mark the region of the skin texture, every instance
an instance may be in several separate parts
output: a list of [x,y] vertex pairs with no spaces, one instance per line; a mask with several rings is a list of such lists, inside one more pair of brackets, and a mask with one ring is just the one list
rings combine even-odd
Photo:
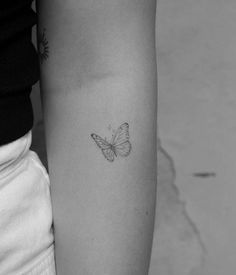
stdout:
[[[156,4],[154,0],[70,0],[66,1],[58,0],[41,0],[36,4],[39,17],[38,33],[44,33],[48,49],[48,56],[41,64],[41,87],[44,117],[46,129],[46,139],[55,231],[55,245],[57,274],[106,275],[147,275],[151,251],[155,212],[156,190],[156,155],[157,93],[155,38],[155,18]],[[129,140],[133,150],[126,156],[114,156],[114,161],[109,161],[90,134],[95,133],[105,140],[105,136],[109,139],[123,123],[129,124]]]

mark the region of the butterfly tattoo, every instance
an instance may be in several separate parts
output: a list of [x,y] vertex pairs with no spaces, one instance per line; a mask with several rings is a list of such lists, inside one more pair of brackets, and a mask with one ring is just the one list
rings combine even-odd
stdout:
[[123,123],[116,131],[114,135],[112,137],[111,142],[106,141],[108,140],[102,138],[98,135],[93,133],[91,136],[97,145],[101,150],[104,156],[109,162],[113,162],[116,156],[117,157],[118,156],[125,157],[129,155],[131,151],[131,144],[129,140],[129,127],[128,123]]

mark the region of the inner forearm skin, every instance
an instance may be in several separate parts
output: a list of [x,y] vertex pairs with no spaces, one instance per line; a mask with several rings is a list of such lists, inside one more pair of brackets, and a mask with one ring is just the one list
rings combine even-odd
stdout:
[[[155,47],[152,29],[145,34],[139,30],[138,25],[143,31],[148,25],[153,28],[150,18],[136,16],[128,22],[126,26],[114,24],[113,29],[120,31],[110,36],[109,24],[98,26],[99,18],[92,22],[83,14],[77,14],[81,21],[80,29],[85,22],[90,22],[87,33],[80,30],[75,31],[78,22],[74,18],[75,14],[70,10],[69,25],[62,25],[61,17],[58,15],[52,19],[45,19],[41,16],[39,27],[46,30],[49,56],[41,66],[41,83],[46,131],[46,137],[55,231],[56,263],[58,275],[68,274],[97,275],[147,275],[151,250],[155,211],[156,185],[156,108],[157,103]],[[69,42],[59,37],[67,28],[72,32],[66,34]],[[43,15],[44,4],[39,9]],[[60,6],[53,1],[55,5],[58,10]],[[64,9],[61,16],[66,16]],[[93,24],[95,30],[90,32]],[[145,7],[144,2],[140,3]]]

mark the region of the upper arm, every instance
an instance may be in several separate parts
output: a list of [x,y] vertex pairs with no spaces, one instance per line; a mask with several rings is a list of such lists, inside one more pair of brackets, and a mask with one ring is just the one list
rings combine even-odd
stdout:
[[118,76],[136,73],[139,68],[143,70],[156,58],[150,58],[150,54],[154,54],[155,41],[155,24],[156,0],[70,0],[66,1],[62,0],[40,0],[38,3],[39,24],[38,29],[39,33],[46,29],[46,34],[49,45],[49,53],[50,57],[45,65],[45,70],[49,69],[51,74],[54,74],[51,69],[53,64],[59,79],[74,85],[82,86],[92,79],[101,79],[114,76]]

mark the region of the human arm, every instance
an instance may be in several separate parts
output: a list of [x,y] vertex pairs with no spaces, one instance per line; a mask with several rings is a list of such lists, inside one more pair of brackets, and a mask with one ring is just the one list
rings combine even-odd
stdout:
[[[155,11],[155,1],[135,0],[66,0],[40,0],[37,10],[39,15],[38,33],[44,33],[44,37],[48,42],[48,58],[42,60],[41,71],[41,85],[46,135],[46,139],[55,231],[55,245],[57,274],[120,275],[147,275],[151,249],[154,223],[156,188],[156,94]],[[114,161],[107,160],[91,136],[93,132],[109,141],[112,133],[108,128],[118,129],[123,123],[129,123],[129,138],[132,148],[127,156],[114,156]]]

